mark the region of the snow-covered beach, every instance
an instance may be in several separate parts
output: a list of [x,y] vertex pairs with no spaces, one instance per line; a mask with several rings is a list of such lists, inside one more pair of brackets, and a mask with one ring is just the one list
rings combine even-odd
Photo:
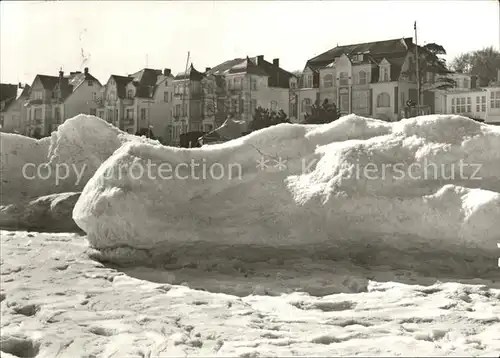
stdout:
[[[500,270],[497,266],[498,256],[500,200],[500,129],[457,116],[427,116],[391,123],[350,115],[328,125],[277,125],[227,143],[195,149],[167,148],[156,142],[124,134],[95,117],[82,115],[66,121],[50,139],[36,140],[2,133],[3,206],[0,211],[1,223],[11,222],[18,231],[1,231],[2,356],[31,357],[282,356],[382,355],[424,356],[498,356],[500,349]],[[194,161],[241,164],[241,178],[229,180],[183,176],[183,180],[163,180],[147,176],[135,179],[115,169],[148,162],[178,164]],[[22,179],[22,167],[28,162],[54,169],[59,164],[75,170],[54,190],[54,179]],[[71,215],[84,234],[50,233],[52,222]],[[286,158],[286,168],[256,168],[256,162],[260,159]],[[384,175],[370,171],[371,177],[351,175],[358,164],[362,169],[372,164],[375,169],[385,165]],[[407,175],[412,164],[412,175],[398,177],[394,168],[399,162]],[[424,163],[432,163],[446,172],[425,172]],[[27,223],[36,221],[44,232],[30,232]],[[53,196],[36,201],[39,196]]]

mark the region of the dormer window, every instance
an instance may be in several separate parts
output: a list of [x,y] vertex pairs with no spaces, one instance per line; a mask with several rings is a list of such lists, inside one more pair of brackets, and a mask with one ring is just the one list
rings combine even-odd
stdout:
[[380,81],[381,82],[388,82],[390,81],[389,74],[389,66],[383,66],[382,68],[381,66]]

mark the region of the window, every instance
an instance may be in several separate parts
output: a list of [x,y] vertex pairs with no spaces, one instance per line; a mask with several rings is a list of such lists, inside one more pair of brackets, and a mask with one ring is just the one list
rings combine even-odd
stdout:
[[369,91],[354,91],[353,94],[353,108],[356,109],[360,110],[364,109],[368,109],[369,105],[368,99],[369,95]]
[[179,116],[180,116],[181,109],[181,105],[179,104],[178,103],[175,107],[174,114],[174,116],[178,117]]
[[93,86],[93,81],[91,80],[86,81],[88,82],[88,86]]
[[276,111],[277,109],[277,103],[276,101],[272,101],[270,102],[271,110],[272,111]]
[[251,90],[257,90],[257,79],[255,78],[251,78]]
[[390,107],[390,96],[388,93],[384,92],[382,93],[380,93],[377,97],[377,107],[381,108],[385,108]]
[[493,92],[493,90],[490,94],[490,107],[493,109],[498,108],[496,109],[500,108],[500,91]]
[[230,111],[234,113],[237,113],[238,111],[238,100],[233,98],[231,101],[231,108],[230,106],[231,110]]
[[133,119],[134,115],[134,109],[126,109],[126,119]]
[[129,89],[127,92],[127,97],[128,99],[132,99],[133,97],[133,90]]
[[486,96],[482,96],[481,100],[482,104],[481,102],[482,107],[481,110],[482,112],[486,112]]
[[348,84],[348,73],[346,72],[341,72],[339,78],[339,85],[342,86],[347,86]]
[[471,97],[467,97],[467,111],[465,112],[470,113],[471,113]]
[[164,102],[169,102],[169,92],[164,92]]
[[381,67],[381,72],[380,81],[383,82],[388,82],[389,80],[389,68],[387,67]]
[[329,88],[333,87],[333,76],[332,74],[328,74],[326,75],[325,75],[323,80],[323,84],[325,88]]
[[295,80],[291,80],[290,83],[290,88],[293,89],[297,88],[297,84]]
[[95,101],[96,101],[97,97],[97,93],[96,92],[92,92],[92,100]]
[[481,108],[480,103],[481,98],[478,95],[476,98],[476,112],[480,112]]
[[[94,108],[90,108],[90,115],[96,116],[96,109]],[[58,113],[59,113],[56,109],[56,117],[58,117]]]
[[297,105],[296,103],[292,103],[291,106],[291,116],[293,117],[297,117]]
[[141,121],[144,121],[148,119],[148,109],[146,108],[141,108]]
[[311,103],[312,103],[311,99],[310,99],[307,98],[302,101],[302,112],[305,113],[310,113],[311,107]]
[[304,75],[303,78],[303,88],[312,88],[313,86],[313,80],[312,75]]
[[358,77],[359,75],[358,82],[361,85],[367,84],[367,75],[365,71],[360,71]]
[[455,104],[455,98],[452,98],[451,103],[451,113],[454,114],[456,113]]
[[184,117],[187,116],[188,112],[188,105],[186,104],[183,105],[183,110],[182,114]]
[[37,100],[42,100],[43,96],[42,92],[38,91],[34,92],[34,99]]

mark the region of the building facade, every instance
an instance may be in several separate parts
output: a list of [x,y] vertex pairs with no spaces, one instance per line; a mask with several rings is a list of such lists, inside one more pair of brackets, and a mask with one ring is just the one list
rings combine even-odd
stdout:
[[[404,116],[404,108],[408,100],[418,103],[418,96],[416,74],[412,73],[416,63],[415,46],[411,38],[398,39],[342,46],[338,46],[311,59],[307,62],[299,83],[298,98],[300,108],[299,115],[299,120],[304,120],[305,114],[310,112],[310,106],[317,101],[322,102],[326,99],[331,103],[335,103],[343,115],[351,113],[391,121],[398,120]],[[425,74],[430,82],[435,78],[437,72],[445,72],[446,68],[435,65],[430,72]]]
[[168,128],[172,120],[173,86],[173,77],[170,69],[159,70],[146,68],[128,76],[111,75],[101,92],[98,101],[97,116],[103,119],[124,131],[134,134],[153,136],[166,143],[170,135]]
[[27,135],[36,137],[43,136],[47,136],[66,120],[80,114],[96,114],[97,106],[96,100],[102,87],[101,83],[93,76],[89,73],[89,69],[85,68],[83,73],[79,71],[74,72],[70,72],[69,76],[65,76],[63,71],[60,71],[59,76],[55,76],[37,75],[30,89],[28,98],[25,104],[26,108],[27,126]]
[[24,105],[29,95],[30,86],[19,83],[18,85],[9,85],[1,84],[2,88],[1,94],[2,98],[0,102],[0,127],[3,132],[18,133],[23,135],[27,134],[26,109]]

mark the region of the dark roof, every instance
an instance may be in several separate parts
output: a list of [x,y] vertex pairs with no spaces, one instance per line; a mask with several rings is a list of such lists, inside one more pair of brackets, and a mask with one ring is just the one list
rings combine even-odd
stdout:
[[402,39],[396,39],[347,45],[342,46],[338,46],[323,53],[307,61],[307,66],[315,69],[323,67],[327,65],[343,54],[345,54],[349,57],[355,54],[368,54],[372,57],[385,57],[389,60],[390,57],[403,57],[413,46],[412,38],[404,38]]
[[117,88],[117,96],[122,99],[126,97],[126,88],[127,84],[131,82],[134,79],[131,77],[122,76],[114,75],[109,76],[116,82]]
[[4,101],[8,99],[14,98],[14,100],[17,96],[17,93],[18,85],[10,84],[2,84],[4,83],[0,84],[0,101]]
[[[26,98],[30,95],[29,94],[31,88],[30,86],[26,84],[23,88],[17,88],[20,86],[16,85],[7,85],[1,84],[2,88],[2,95],[5,94],[12,94],[8,92],[14,90],[14,88],[10,86],[16,86],[15,87],[15,96],[13,97],[8,98],[4,100],[4,107],[3,112],[7,111],[12,104],[15,103],[16,100]],[[7,89],[7,91],[3,93],[3,88]],[[10,87],[3,87],[5,86],[9,86]]]
[[203,136],[201,140],[205,143],[217,142],[222,141],[227,141],[238,138],[244,135],[247,126],[245,121],[238,121],[232,118],[228,118],[221,126]]
[[57,76],[39,75],[35,76],[38,77],[40,80],[44,89],[47,90],[53,91],[56,86],[59,82],[59,77]]
[[192,80],[197,81],[201,80],[204,76],[204,74],[198,71],[194,68],[193,64],[190,64],[192,65],[188,68],[187,72],[181,72],[173,79],[178,80],[188,79]]
[[70,78],[69,83],[75,89],[85,81],[88,80],[95,81],[99,84],[101,84],[98,79],[97,79],[89,73],[85,73],[77,72],[69,76],[71,77]]
[[25,84],[24,87],[21,92],[18,98],[28,98],[30,93],[31,88],[32,87],[27,84]]
[[288,88],[290,78],[296,76],[278,66],[263,59],[257,56],[255,57],[237,58],[223,62],[223,63],[216,66],[207,72],[207,74],[216,75],[223,75],[229,73],[248,73],[268,77],[268,84],[272,87],[277,87]]
[[240,73],[244,73],[257,75],[262,76],[269,76],[269,74],[263,69],[255,63],[249,58],[247,57],[246,59],[230,68],[228,72],[232,74]]
[[153,97],[154,93],[157,83],[158,77],[162,75],[162,71],[153,69],[146,68],[128,76],[133,78],[132,82],[136,88],[135,97],[145,98],[149,98]]
[[296,76],[278,66],[275,66],[274,64],[267,61],[262,58],[261,57],[260,61],[258,57],[253,57],[252,60],[255,63],[268,74],[269,78],[268,82],[270,87],[274,87],[289,88],[289,81],[291,77],[296,77]]
[[235,59],[229,60],[222,63],[212,68],[208,71],[207,72],[208,75],[223,75],[228,71],[234,66],[244,61],[246,59],[242,58],[237,58]]

